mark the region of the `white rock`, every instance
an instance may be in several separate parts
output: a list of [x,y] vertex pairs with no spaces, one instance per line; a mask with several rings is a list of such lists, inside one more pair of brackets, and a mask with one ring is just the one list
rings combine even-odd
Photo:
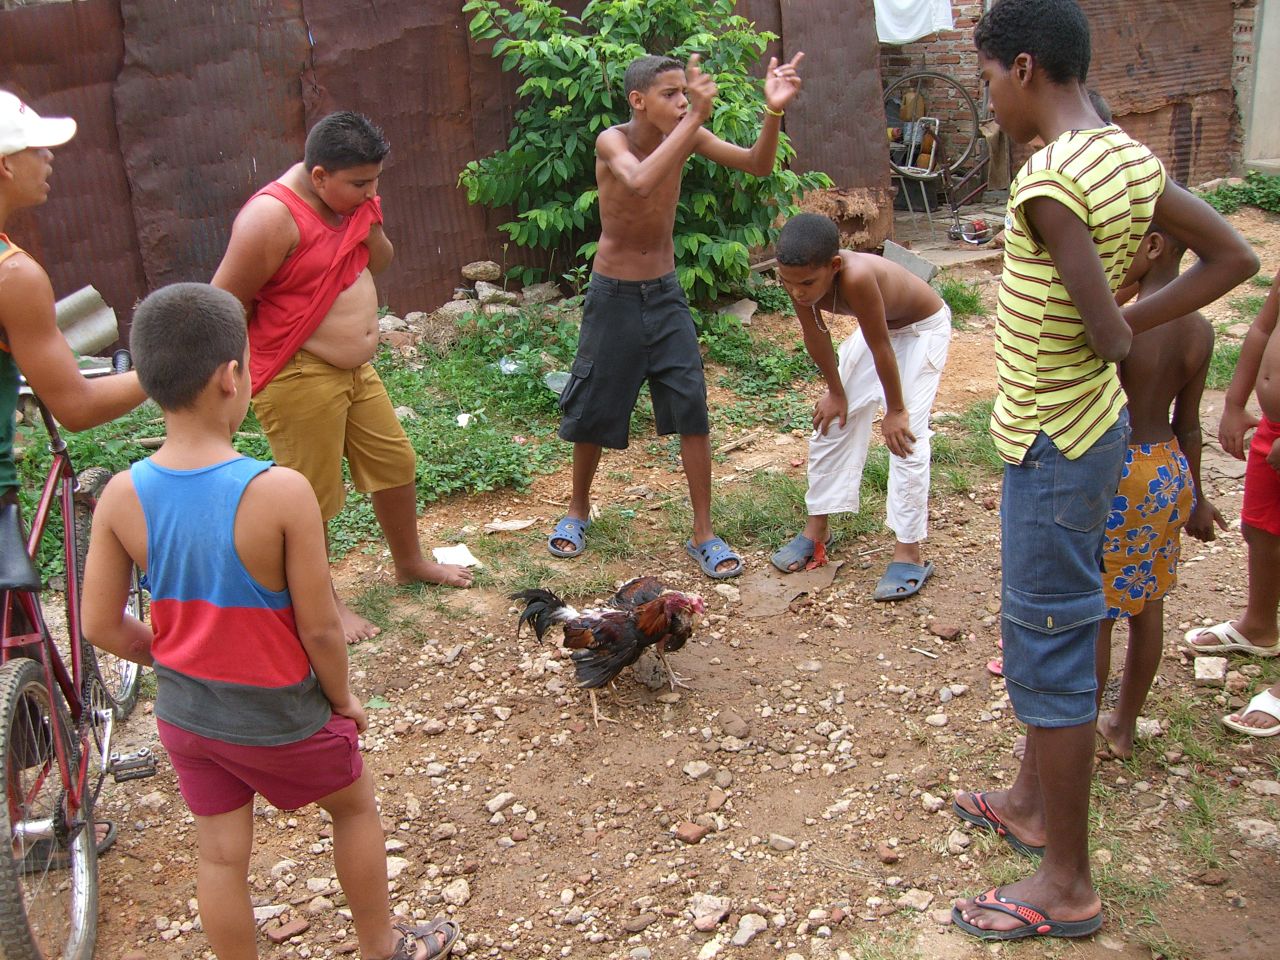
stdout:
[[271,904],[253,908],[253,914],[256,923],[260,925],[283,914],[288,908],[286,904]]
[[944,799],[937,797],[926,791],[921,796],[921,805],[926,812],[935,813],[943,809],[946,804]]
[[1203,686],[1220,686],[1224,684],[1228,667],[1228,661],[1226,657],[1207,656],[1195,658],[1195,684]]
[[699,893],[693,896],[690,903],[690,910],[693,915],[695,929],[704,932],[712,930],[727,916],[730,910],[730,900],[725,897],[719,897],[708,894]]
[[390,856],[386,858],[387,875],[389,880],[397,879],[407,869],[410,864],[410,860],[400,857]]
[[696,760],[686,763],[682,769],[684,774],[695,781],[703,779],[712,773],[714,768],[708,763],[704,761]]
[[785,836],[776,833],[769,836],[769,845],[773,850],[781,852],[786,852],[795,848],[796,844],[795,840]]
[[816,660],[805,660],[796,665],[796,669],[803,672],[815,673],[821,671],[823,666],[821,662]]
[[564,888],[560,894],[560,901],[562,905],[567,906],[573,903],[576,894],[572,888]]
[[1254,793],[1263,796],[1280,796],[1280,782],[1273,780],[1253,780],[1245,783],[1245,786]]
[[947,725],[949,721],[948,716],[944,713],[935,713],[926,717],[924,722],[930,726],[939,727],[943,727]]
[[947,845],[949,853],[957,856],[966,850],[971,844],[971,839],[969,835],[961,830],[957,829],[952,831],[948,837]]
[[927,910],[934,900],[934,893],[918,889],[911,889],[897,899],[896,904],[899,908],[909,908],[922,912]]
[[503,792],[498,794],[485,803],[485,809],[491,814],[500,812],[513,803],[516,798],[515,794],[510,792]]
[[465,878],[457,878],[443,888],[441,895],[446,903],[453,906],[462,906],[469,902],[472,894],[468,883]]
[[730,584],[717,584],[712,588],[715,592],[731,602],[736,603],[740,601],[741,593],[739,588]]
[[502,277],[502,268],[498,263],[490,260],[470,262],[461,268],[461,274],[464,279],[471,281],[496,281]]
[[739,947],[748,945],[757,935],[768,928],[768,922],[763,916],[753,913],[748,913],[741,917],[736,931],[730,941],[731,945]]
[[521,295],[521,300],[526,305],[533,305],[552,302],[562,298],[562,292],[555,282],[547,281],[540,283],[532,284],[523,288]]
[[504,290],[502,287],[486,281],[476,281],[476,291],[478,300],[483,304],[514,304],[519,301],[519,297],[516,293]]

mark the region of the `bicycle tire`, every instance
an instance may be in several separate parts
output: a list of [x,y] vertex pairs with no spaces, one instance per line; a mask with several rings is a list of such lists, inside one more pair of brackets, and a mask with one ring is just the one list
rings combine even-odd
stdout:
[[[885,88],[881,101],[887,104],[896,92],[906,89],[924,82],[937,82],[949,88],[949,95],[954,97],[965,120],[957,124],[964,148],[957,151],[954,143],[947,144],[947,161],[953,171],[960,168],[974,150],[979,137],[979,119],[977,106],[972,96],[955,78],[937,71],[921,70],[904,75]],[[889,162],[894,174],[915,180],[931,180],[939,175],[939,171],[922,172],[917,168],[897,165],[890,155]]]
[[[142,668],[137,664],[98,650],[85,641],[82,645],[82,674],[85,679],[83,694],[87,694],[90,688],[90,679],[96,676],[111,700],[116,719],[126,719],[137,704],[141,683]],[[104,467],[91,467],[77,475],[77,495],[74,501],[75,555],[75,579],[81,595],[94,507],[113,473]],[[131,587],[126,612],[141,620],[146,620],[146,603],[139,570],[135,567],[132,572]]]
[[[78,822],[91,825],[71,831],[66,815],[65,793],[56,758],[54,736],[59,737],[73,766],[77,755],[68,732],[69,719],[60,698],[52,700],[40,664],[28,658],[16,658],[0,668],[0,814],[0,835],[10,847],[0,851],[0,960],[91,960],[96,939],[98,879],[92,804],[88,798]],[[56,710],[59,722],[52,722]]]

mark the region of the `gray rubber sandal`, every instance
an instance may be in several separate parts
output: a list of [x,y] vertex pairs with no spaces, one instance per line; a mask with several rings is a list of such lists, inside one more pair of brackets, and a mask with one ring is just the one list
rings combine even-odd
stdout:
[[[784,573],[793,573],[803,571],[815,554],[816,542],[800,533],[772,555],[770,561],[778,570]],[[824,544],[824,549],[829,550],[834,540],[834,535],[829,534]]]
[[[579,555],[585,550],[587,530],[590,524],[590,520],[582,520],[567,516],[560,520],[548,538],[548,549],[551,554],[560,558],[571,558]],[[566,550],[555,546],[555,540],[566,540],[574,545],[573,550]]]
[[935,565],[931,562],[921,565],[904,562],[891,562],[880,579],[873,593],[873,599],[877,601],[895,601],[912,597],[920,591],[933,572]]

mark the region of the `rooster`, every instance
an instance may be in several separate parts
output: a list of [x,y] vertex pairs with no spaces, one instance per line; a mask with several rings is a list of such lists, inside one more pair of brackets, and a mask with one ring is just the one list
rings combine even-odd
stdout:
[[570,650],[578,686],[589,691],[596,725],[602,719],[594,691],[613,681],[624,668],[635,663],[646,647],[652,647],[667,673],[672,688],[685,685],[666,661],[666,653],[681,648],[691,635],[705,604],[700,596],[671,590],[654,577],[640,577],[623,584],[605,607],[578,612],[549,590],[535,588],[512,594],[509,598],[526,603],[518,622],[518,632],[529,623],[540,641],[555,623],[562,627],[565,647]]

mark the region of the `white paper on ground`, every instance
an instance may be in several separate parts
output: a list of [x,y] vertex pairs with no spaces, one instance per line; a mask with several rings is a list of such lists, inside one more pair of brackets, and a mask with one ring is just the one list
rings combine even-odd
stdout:
[[452,547],[435,547],[432,551],[436,562],[443,564],[453,564],[466,567],[483,565],[474,556],[465,544],[460,543]]

